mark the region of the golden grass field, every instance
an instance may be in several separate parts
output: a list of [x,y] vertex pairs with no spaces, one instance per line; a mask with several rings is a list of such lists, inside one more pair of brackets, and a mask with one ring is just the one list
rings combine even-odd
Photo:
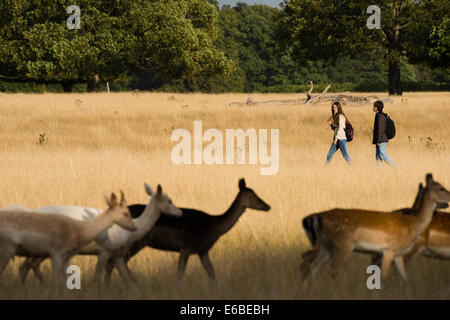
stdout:
[[[391,210],[412,205],[419,184],[430,171],[446,188],[450,188],[450,93],[406,93],[384,108],[396,122],[397,136],[388,145],[387,152],[397,164],[397,169],[387,166],[377,167],[372,139],[373,114],[371,106],[344,106],[344,110],[355,127],[355,140],[348,145],[353,164],[348,166],[338,151],[329,167],[324,163],[333,135],[326,122],[330,114],[330,103],[307,106],[229,107],[229,102],[246,100],[249,94],[220,94],[119,93],[79,94],[0,94],[0,208],[14,204],[22,204],[32,208],[55,204],[69,204],[106,208],[103,195],[124,189],[129,204],[149,202],[142,183],[147,182],[155,188],[159,182],[177,206],[195,208],[218,215],[226,210],[238,192],[238,178],[245,177],[248,186],[273,208],[268,212],[248,210],[231,231],[222,237],[209,253],[217,275],[217,282],[210,282],[196,255],[191,257],[182,283],[176,281],[177,254],[147,248],[132,259],[128,265],[139,280],[139,291],[129,292],[115,271],[111,288],[98,289],[90,286],[96,261],[94,257],[75,256],[70,263],[80,265],[82,273],[82,290],[73,291],[42,287],[34,276],[30,275],[26,285],[21,285],[16,275],[22,258],[15,258],[4,273],[0,288],[0,299],[51,299],[56,298],[107,299],[111,298],[178,299],[386,299],[398,298],[450,299],[450,262],[417,257],[406,267],[410,278],[407,295],[401,288],[401,280],[394,268],[382,290],[369,291],[366,286],[366,267],[371,263],[368,256],[352,253],[336,283],[325,271],[313,286],[307,290],[300,288],[301,253],[310,248],[301,225],[302,218],[308,214],[337,207]],[[203,120],[203,129],[263,128],[280,130],[280,166],[278,174],[271,176],[260,176],[259,165],[173,165],[170,157],[172,148],[171,133],[175,128],[184,128],[193,132],[193,120]],[[255,101],[298,98],[295,94],[251,94]],[[50,262],[46,261],[42,268],[48,283],[51,273]],[[46,140],[39,144],[40,133],[45,133]]]

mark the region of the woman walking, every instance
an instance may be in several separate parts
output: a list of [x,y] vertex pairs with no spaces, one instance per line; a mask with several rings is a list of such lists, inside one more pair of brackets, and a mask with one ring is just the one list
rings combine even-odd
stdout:
[[350,123],[349,122],[345,115],[339,102],[333,102],[331,109],[332,116],[328,119],[328,123],[334,131],[333,141],[330,147],[327,157],[327,163],[329,163],[336,152],[340,148],[342,155],[347,162],[347,163],[351,164],[351,159],[348,153],[347,146],[347,140],[345,132],[346,123]]
[[382,101],[374,101],[373,111],[376,113],[374,123],[373,138],[373,142],[376,146],[376,159],[379,166],[383,160],[389,164],[393,164],[392,159],[387,155],[386,150],[386,145],[389,140],[386,135],[387,119],[387,115],[382,112],[384,105]]

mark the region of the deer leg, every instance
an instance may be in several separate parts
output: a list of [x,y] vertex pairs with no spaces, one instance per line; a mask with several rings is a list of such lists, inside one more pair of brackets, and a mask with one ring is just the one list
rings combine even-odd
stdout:
[[21,264],[19,268],[19,275],[23,284],[24,282],[25,284],[26,278],[31,267],[32,259],[34,258],[27,257]]
[[371,256],[371,263],[372,265],[376,265],[380,267],[382,262],[383,255],[378,253],[373,253]]
[[17,248],[13,245],[4,245],[0,246],[0,254],[1,252],[0,261],[0,280],[2,276],[2,275],[8,264],[11,258],[14,257],[16,249]]
[[415,255],[421,251],[421,250],[425,245],[424,241],[421,238],[413,247],[410,252],[405,255],[404,257],[404,261],[405,263],[409,263]]
[[36,258],[36,259],[33,263],[32,268],[35,275],[42,285],[44,284],[44,279],[40,269],[40,265],[44,259],[42,259]]
[[331,252],[328,248],[322,247],[321,247],[317,255],[316,259],[310,263],[310,271],[311,279],[315,279],[317,275],[327,264],[332,257],[333,256],[333,252]]
[[57,283],[63,282],[64,279],[66,274],[64,269],[65,259],[60,255],[53,255],[52,257],[51,255],[52,267],[52,281],[54,286]]
[[21,264],[19,268],[19,272],[21,279],[22,283],[25,283],[29,270],[32,269],[36,277],[37,277],[41,284],[44,284],[43,276],[40,270],[40,264],[46,259],[44,258],[39,258],[27,257],[25,261]]
[[120,274],[124,280],[127,284],[136,284],[137,282],[136,280],[131,273],[131,272],[127,266],[123,257],[113,259],[115,260],[115,264]]
[[[383,254],[377,253],[373,253],[371,257],[371,265],[377,265],[381,270],[381,266],[383,258]],[[397,271],[400,273],[397,266],[396,267]]]
[[183,278],[188,260],[190,255],[190,253],[183,251],[180,253],[178,264],[178,273],[177,277],[179,281],[180,280]]
[[199,255],[201,262],[210,279],[214,280],[215,278],[215,273],[209,257],[208,254],[208,252],[204,253]]
[[407,274],[405,268],[404,261],[404,257],[402,256],[398,256],[394,258],[394,262],[399,273],[403,281],[402,282],[402,289],[406,298],[408,298],[409,294],[410,293],[409,288],[407,285]]
[[110,284],[111,277],[113,270],[115,266],[113,259],[110,258],[107,263],[105,267],[105,271],[104,280],[106,285],[109,286]]
[[133,282],[137,283],[137,279],[136,279],[131,271],[128,266],[128,260],[125,259],[124,261],[124,265]]
[[312,249],[302,254],[303,259],[303,263],[301,265],[300,269],[301,275],[301,279],[306,279],[306,278],[310,272],[310,268],[311,262],[315,260],[317,258],[319,251],[316,249]]
[[302,255],[304,262],[311,263],[317,256],[318,255],[318,251],[313,249],[302,254]]
[[95,284],[99,284],[101,281],[102,275],[105,267],[110,257],[110,255],[108,252],[104,251],[102,251],[99,255],[98,257],[95,274],[94,278],[94,282]]
[[385,250],[383,254],[383,257],[381,269],[381,274],[382,280],[385,280],[387,277],[389,273],[390,268],[393,260],[395,256],[395,254],[394,252],[389,250]]
[[317,247],[319,248],[312,249],[310,253],[306,253],[308,258],[314,258],[311,263],[305,260],[302,266],[302,274],[301,287],[305,290],[312,285],[316,277],[319,272],[328,262],[332,255],[332,252],[323,247]]
[[353,250],[353,243],[343,243],[345,244],[341,245],[335,249],[334,255],[331,261],[331,267],[330,274],[336,281],[340,270],[345,262],[346,261]]
[[394,258],[394,262],[396,267],[399,272],[402,279],[406,284],[407,280],[407,275],[404,263],[403,256],[398,256]]
[[70,255],[65,257],[64,256],[62,268],[62,273],[65,279],[67,276],[67,271],[70,264],[69,264],[71,256]]

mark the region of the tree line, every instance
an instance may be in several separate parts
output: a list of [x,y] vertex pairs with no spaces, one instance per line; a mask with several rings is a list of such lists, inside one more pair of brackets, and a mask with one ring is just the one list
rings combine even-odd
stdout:
[[234,7],[226,6],[219,8],[217,0],[79,0],[81,29],[68,29],[66,8],[72,4],[70,0],[47,1],[35,0],[5,0],[0,3],[0,91],[94,91],[104,89],[107,81],[113,90],[149,90],[185,92],[291,92],[306,91],[307,82],[313,80],[317,88],[332,83],[332,90],[357,91],[387,91],[391,94],[401,94],[403,90],[450,90],[449,62],[450,50],[450,0],[381,0],[377,2],[381,10],[381,29],[370,29],[366,27],[368,3],[361,0],[296,0],[284,1],[279,8],[239,3]]

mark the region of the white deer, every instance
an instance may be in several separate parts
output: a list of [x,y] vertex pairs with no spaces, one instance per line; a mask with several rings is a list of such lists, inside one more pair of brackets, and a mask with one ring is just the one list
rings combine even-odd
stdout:
[[[135,280],[123,259],[124,253],[128,251],[129,247],[149,232],[161,214],[166,214],[178,217],[182,215],[181,210],[174,205],[169,197],[163,193],[160,185],[158,185],[156,194],[149,185],[145,183],[145,189],[147,193],[151,198],[143,213],[137,218],[133,220],[138,230],[134,232],[130,232],[121,228],[113,227],[100,234],[95,240],[95,243],[91,243],[82,249],[78,254],[94,254],[99,256],[94,281],[99,282],[108,259],[112,258],[121,276],[128,283],[135,282]],[[33,211],[36,212],[46,213],[50,212],[65,215],[77,220],[85,220],[94,218],[102,214],[101,209],[87,208],[80,206],[46,206]],[[43,278],[39,270],[39,266],[44,259],[40,258],[30,257],[20,266],[20,276],[24,282],[30,268],[34,270],[35,274],[42,282]],[[25,207],[16,205],[8,208],[23,208]]]

